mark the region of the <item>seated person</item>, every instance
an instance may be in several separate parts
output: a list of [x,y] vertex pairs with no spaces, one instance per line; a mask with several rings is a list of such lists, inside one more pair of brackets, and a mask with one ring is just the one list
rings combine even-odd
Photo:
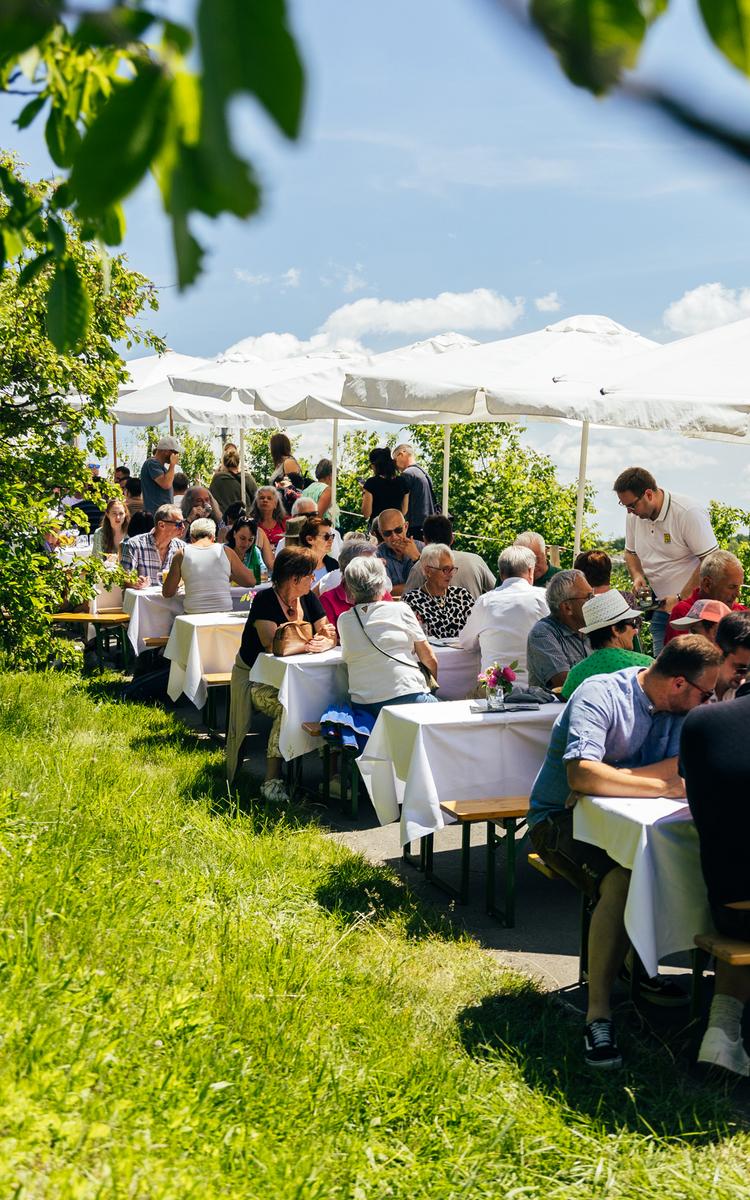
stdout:
[[178,506],[166,504],[159,507],[154,515],[154,526],[152,531],[126,538],[121,544],[121,564],[124,570],[136,572],[138,578],[135,584],[125,582],[124,586],[140,589],[150,586],[157,586],[161,581],[161,573],[169,570],[174,554],[185,549],[186,544],[181,537],[185,528],[185,521]]
[[162,587],[162,594],[168,598],[175,595],[181,579],[184,584],[184,613],[232,612],[232,599],[229,578],[233,578],[242,586],[254,586],[254,575],[244,565],[233,548],[215,542],[216,524],[209,518],[197,518],[191,524],[191,543],[175,553]]
[[513,542],[517,546],[523,546],[532,550],[535,556],[536,562],[533,585],[540,588],[546,588],[551,579],[560,571],[560,567],[555,567],[548,561],[546,543],[544,538],[540,533],[528,530],[518,535]]
[[[748,847],[750,843],[750,737],[750,696],[725,706],[708,705],[691,714],[684,724],[680,747],[680,766],[685,782],[687,797],[699,836],[702,868],[715,929],[725,937],[750,943],[750,876],[748,872]],[[742,1042],[742,1017],[750,995],[750,966],[733,967],[717,959],[714,994],[707,1026],[698,1054],[698,1062],[723,1068],[737,1076],[750,1076],[750,1060]],[[682,639],[671,644],[680,646]]]
[[591,549],[579,553],[574,561],[573,568],[582,572],[585,576],[595,595],[601,594],[610,590],[611,584],[612,560],[604,550]]
[[323,577],[318,588],[318,593],[321,597],[327,590],[338,587],[343,581],[341,562],[341,551],[348,542],[358,542],[372,546],[374,552],[377,548],[377,544],[369,534],[359,531],[351,531],[346,533],[342,539],[338,538],[338,547],[336,542],[333,543],[332,556],[338,560],[338,567]]
[[698,600],[691,607],[686,615],[670,621],[670,625],[674,632],[674,637],[687,633],[700,634],[715,644],[718,626],[719,622],[731,612],[727,605],[715,600]]
[[716,633],[716,644],[721,651],[723,656],[716,687],[715,700],[720,701],[727,701],[735,698],[739,689],[745,682],[750,666],[750,612],[729,612],[718,625]]
[[406,520],[401,512],[394,508],[387,508],[382,511],[377,519],[377,525],[382,542],[378,547],[378,554],[384,561],[387,573],[392,585],[391,590],[394,597],[400,597],[413,565],[419,560],[424,544],[408,536]]
[[[320,601],[327,616],[338,632],[338,620],[342,613],[350,610],[353,606],[346,591],[346,587],[342,577],[339,584],[324,591],[322,585],[319,594]],[[372,557],[376,555],[376,546],[367,540],[348,540],[344,539],[339,559],[339,565],[337,573],[341,575],[350,562],[356,557]],[[393,600],[390,592],[386,591],[383,596],[383,600]],[[328,581],[327,575],[323,583]]]
[[251,586],[257,586],[261,581],[263,566],[263,561],[256,541],[257,533],[257,524],[254,520],[243,515],[237,518],[227,532],[224,544],[235,551],[240,560],[250,573],[252,577]]
[[[442,514],[433,513],[424,519],[423,536],[425,547],[431,544],[439,543],[450,547],[454,557],[454,563],[457,569],[452,582],[457,587],[465,588],[475,600],[494,589],[496,582],[494,575],[484,560],[476,553],[456,550],[454,546],[454,532],[450,518]],[[420,560],[413,565],[404,588],[404,594],[422,586],[425,577]]]
[[226,744],[226,770],[230,785],[237,771],[241,749],[250,725],[253,707],[271,717],[273,722],[268,742],[265,779],[261,789],[261,798],[273,803],[287,803],[290,797],[281,778],[283,762],[279,745],[279,735],[283,710],[277,689],[268,685],[250,682],[249,674],[259,654],[272,652],[274,636],[279,627],[289,622],[309,622],[315,634],[306,645],[305,653],[319,653],[335,647],[336,638],[318,599],[310,590],[316,557],[308,551],[290,548],[280,552],[274,562],[271,588],[258,591],[252,603],[231,678],[229,725]]
[[103,512],[97,501],[95,490],[92,486],[87,491],[85,496],[76,495],[74,504],[68,508],[68,519],[79,528],[82,533],[89,535],[95,534],[101,523],[103,516]]
[[139,509],[135,511],[130,519],[128,527],[128,537],[132,539],[141,534],[151,532],[154,528],[154,519],[151,513]]
[[139,478],[127,477],[122,484],[123,493],[126,505],[132,517],[133,513],[144,511],[144,506],[142,494],[142,486]]
[[536,561],[533,551],[527,547],[515,545],[504,548],[498,558],[499,586],[477,599],[459,639],[461,647],[470,651],[479,646],[481,661],[481,671],[485,671],[496,662],[502,666],[516,661],[515,673],[518,686],[523,687],[528,684],[526,653],[528,635],[539,619],[547,615],[549,611],[544,591],[533,587],[533,577]]
[[265,534],[272,547],[276,547],[280,539],[284,537],[287,516],[277,489],[271,485],[265,485],[258,488],[249,515],[256,520],[259,531]]
[[208,489],[198,485],[189,488],[180,502],[182,514],[185,518],[188,537],[192,521],[201,518],[208,518],[213,520],[217,528],[221,521],[222,512]]
[[437,699],[429,690],[419,663],[437,677],[437,660],[416,618],[408,606],[384,601],[389,581],[383,561],[376,555],[353,558],[345,569],[344,580],[352,608],[339,616],[338,630],[343,659],[348,669],[351,702],[376,716],[385,705],[431,702]]
[[593,675],[609,674],[628,666],[650,666],[653,661],[651,656],[633,652],[633,642],[642,619],[640,612],[631,608],[623,595],[617,590],[612,589],[598,594],[583,604],[582,610],[584,625],[580,632],[588,637],[592,650],[589,656],[571,668],[562,687],[561,696],[567,700],[583,681]]
[[234,446],[230,444],[224,446],[221,465],[214,474],[208,488],[223,514],[233,503],[242,503],[248,510],[251,506],[258,486],[253,474],[246,470],[244,481],[244,497],[242,491],[242,477],[239,454]]
[[330,552],[335,536],[332,524],[330,520],[316,516],[310,516],[305,519],[298,531],[297,536],[300,547],[312,551],[316,558],[316,566],[314,574],[314,587],[319,584],[324,577],[338,566],[337,560],[331,556]]
[[570,669],[590,654],[590,642],[580,632],[583,622],[582,605],[594,595],[582,572],[575,570],[562,570],[555,574],[546,589],[546,597],[550,613],[538,621],[529,632],[526,653],[530,685],[553,689],[563,685]]
[[733,611],[744,611],[744,606],[738,602],[744,580],[744,571],[741,561],[731,552],[724,550],[715,550],[701,560],[699,584],[690,594],[676,603],[670,613],[670,619],[665,638],[665,642],[680,633],[679,629],[673,629],[673,621],[687,615],[696,601],[707,599],[716,600],[726,605]]
[[107,503],[102,521],[93,537],[92,557],[102,559],[111,558],[118,559],[121,543],[128,534],[130,515],[123,499],[110,499]]
[[[721,656],[719,650],[702,637],[690,635],[667,645],[650,668],[630,667],[585,681],[575,692],[553,726],[545,761],[531,789],[528,825],[533,848],[548,865],[596,902],[589,932],[589,991],[585,1033],[585,1062],[592,1067],[619,1067],[622,1062],[611,1019],[610,992],[629,946],[623,919],[630,874],[598,846],[574,839],[572,793],[620,797],[682,797],[685,791],[676,766],[680,732],[685,714],[710,698],[716,683]],[[642,994],[663,1003],[681,1002],[672,984],[658,979],[645,982]]]
[[176,470],[173,481],[173,503],[181,505],[189,487],[189,481],[187,475],[183,472]]
[[426,578],[419,589],[405,593],[403,598],[419,619],[428,637],[445,638],[456,638],[463,629],[474,605],[474,599],[467,590],[453,585],[452,580],[457,570],[450,546],[434,543],[424,547],[419,561]]

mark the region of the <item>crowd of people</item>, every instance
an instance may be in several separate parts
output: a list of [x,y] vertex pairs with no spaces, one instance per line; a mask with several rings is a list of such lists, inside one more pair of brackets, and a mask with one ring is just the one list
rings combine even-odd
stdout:
[[[622,1060],[611,1015],[610,994],[618,972],[633,970],[623,916],[630,874],[603,850],[574,838],[573,809],[577,795],[687,798],[701,839],[701,859],[716,929],[730,936],[750,940],[750,888],[744,848],[748,839],[749,742],[742,737],[750,715],[750,614],[740,601],[745,576],[739,558],[718,546],[707,511],[699,503],[660,487],[645,468],[628,468],[616,478],[613,489],[626,512],[624,561],[631,583],[622,589],[612,588],[612,560],[603,549],[586,550],[565,570],[551,564],[542,533],[524,530],[498,555],[497,578],[479,554],[455,549],[452,521],[439,510],[431,482],[408,443],[371,452],[372,476],[362,482],[362,530],[339,535],[329,458],[318,462],[314,480],[306,478],[284,433],[270,438],[274,472],[263,485],[246,472],[243,493],[237,448],[228,444],[208,488],[189,481],[177,471],[180,446],[172,436],[161,439],[136,480],[121,466],[115,474],[124,496],[108,502],[95,534],[94,553],[119,556],[138,588],[160,584],[167,597],[184,585],[186,612],[220,612],[231,608],[230,582],[257,588],[232,674],[227,760],[228,779],[235,778],[254,709],[271,718],[262,795],[269,803],[286,801],[278,736],[282,712],[277,689],[250,679],[255,659],[293,629],[303,652],[317,655],[339,644],[348,672],[350,704],[374,719],[385,705],[436,702],[439,677],[433,643],[447,640],[478,654],[481,670],[514,663],[517,687],[561,708],[530,798],[529,835],[539,857],[586,895],[592,907],[588,954],[588,1010],[585,1029],[585,1061],[594,1068],[617,1067]],[[721,967],[699,1060],[742,1076],[750,1072],[739,1026],[750,991],[750,968]],[[685,997],[667,977],[642,981],[642,994],[658,1003],[680,1003]],[[650,653],[641,645],[646,621],[650,622]],[[151,525],[134,530],[138,515]]]

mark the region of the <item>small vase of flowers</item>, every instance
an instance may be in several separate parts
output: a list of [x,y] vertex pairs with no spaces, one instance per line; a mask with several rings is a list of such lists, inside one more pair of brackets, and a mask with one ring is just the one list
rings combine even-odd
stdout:
[[502,709],[506,695],[510,692],[516,679],[515,669],[519,662],[515,660],[505,667],[495,662],[478,676],[478,681],[485,686],[488,711],[497,711]]

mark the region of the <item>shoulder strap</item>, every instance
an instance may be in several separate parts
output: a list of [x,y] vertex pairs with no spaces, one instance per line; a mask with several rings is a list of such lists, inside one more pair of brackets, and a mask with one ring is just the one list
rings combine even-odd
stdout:
[[414,668],[420,669],[419,664],[419,659],[416,664],[400,659],[384,650],[370,637],[365,628],[360,615],[357,610],[357,606],[354,606],[353,611],[356,617],[364,635],[373,647],[386,657],[402,665]]

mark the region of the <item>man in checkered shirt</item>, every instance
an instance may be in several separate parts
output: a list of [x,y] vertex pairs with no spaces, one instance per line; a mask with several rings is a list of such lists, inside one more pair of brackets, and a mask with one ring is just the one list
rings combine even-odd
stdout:
[[176,552],[185,548],[185,544],[180,535],[184,533],[185,523],[180,508],[174,505],[167,504],[159,507],[154,515],[154,527],[152,531],[125,539],[122,544],[121,553],[122,566],[125,570],[138,572],[137,583],[125,585],[140,589],[161,583],[160,573],[169,569],[173,557]]

